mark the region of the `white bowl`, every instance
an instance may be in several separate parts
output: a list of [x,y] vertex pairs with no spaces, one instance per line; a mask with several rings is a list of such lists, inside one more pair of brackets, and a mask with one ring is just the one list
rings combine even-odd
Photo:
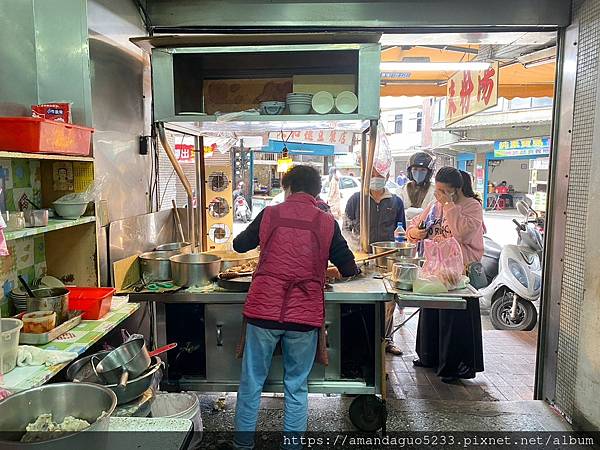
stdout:
[[288,108],[291,115],[302,115],[309,114],[311,109],[311,105],[310,103],[306,104],[299,104],[291,103],[293,104],[288,104]]
[[337,111],[343,114],[351,114],[357,109],[358,105],[358,99],[356,95],[352,92],[348,91],[343,91],[337,96],[335,100],[335,104]]
[[315,112],[319,114],[327,114],[332,111],[335,103],[334,97],[331,93],[324,91],[320,91],[313,96],[312,101],[312,107]]
[[58,202],[53,202],[53,206],[56,213],[61,217],[65,219],[79,219],[84,213],[86,209],[89,202],[68,203]]

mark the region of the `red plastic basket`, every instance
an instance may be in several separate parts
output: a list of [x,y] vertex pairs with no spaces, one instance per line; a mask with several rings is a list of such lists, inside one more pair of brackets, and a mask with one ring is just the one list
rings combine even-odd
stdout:
[[107,314],[110,309],[113,295],[117,289],[111,288],[81,287],[67,287],[69,294],[69,310],[79,310],[84,311],[83,320],[96,320],[100,319]]
[[17,151],[35,153],[66,154],[88,156],[90,152],[91,136],[95,129],[40,118],[18,117],[0,117],[0,150],[9,151]]

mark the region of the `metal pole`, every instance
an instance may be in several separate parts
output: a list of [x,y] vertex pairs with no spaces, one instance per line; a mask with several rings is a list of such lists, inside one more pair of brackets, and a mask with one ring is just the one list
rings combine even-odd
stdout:
[[192,187],[176,157],[166,137],[166,135],[163,122],[157,122],[156,125],[157,133],[164,149],[187,194],[188,208],[188,234],[192,247],[192,252],[196,253],[196,245],[195,226],[193,206],[193,192]]
[[[195,140],[196,142],[194,154],[195,176],[196,193],[195,191],[196,205],[194,211],[196,227],[195,233],[198,244],[201,245],[202,240],[201,237],[201,228],[200,224],[202,223],[201,214],[204,205],[201,201],[201,196],[202,186],[200,176],[201,157],[204,153],[204,144],[202,136],[196,136]],[[203,247],[200,251],[204,251]]]
[[201,251],[203,252],[208,250],[207,236],[208,236],[207,221],[206,186],[207,186],[206,179],[206,170],[204,148],[204,140],[203,136],[199,136],[199,141],[201,150],[199,153],[199,180],[200,185],[199,188],[200,195],[198,198],[198,208],[200,220],[201,220],[198,225],[199,231],[199,244],[201,247]]
[[[370,201],[370,188],[371,174],[373,166],[377,135],[377,120],[371,120],[368,132],[364,132],[362,136],[361,147],[361,176],[362,184],[361,189],[360,222],[360,243],[361,249],[364,253],[368,253],[370,248],[369,235]],[[366,140],[368,134],[368,144]]]

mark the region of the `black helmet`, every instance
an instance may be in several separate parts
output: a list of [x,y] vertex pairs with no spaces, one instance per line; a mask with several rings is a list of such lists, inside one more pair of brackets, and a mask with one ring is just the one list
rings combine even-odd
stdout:
[[433,174],[433,169],[435,162],[433,156],[425,152],[417,152],[410,157],[409,162],[407,168],[407,172],[408,178],[412,181],[414,181],[412,170],[413,167],[420,168],[424,168],[428,169],[428,174],[425,183],[429,182]]

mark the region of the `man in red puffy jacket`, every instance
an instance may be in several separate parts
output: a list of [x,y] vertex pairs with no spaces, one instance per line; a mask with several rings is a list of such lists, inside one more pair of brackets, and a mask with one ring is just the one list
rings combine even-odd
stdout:
[[238,390],[235,420],[236,435],[234,445],[238,448],[252,448],[262,388],[269,372],[275,347],[280,341],[283,353],[285,406],[284,431],[287,437],[306,432],[308,413],[308,377],[315,359],[319,330],[324,322],[324,283],[329,259],[336,266],[343,277],[354,276],[360,272],[337,223],[331,214],[322,210],[316,200],[321,188],[321,177],[314,168],[307,166],[296,166],[284,175],[283,184],[286,189],[286,198],[283,203],[265,208],[248,227],[233,241],[235,251],[242,253],[260,246],[261,255],[245,305],[243,314],[247,321],[240,385]]

